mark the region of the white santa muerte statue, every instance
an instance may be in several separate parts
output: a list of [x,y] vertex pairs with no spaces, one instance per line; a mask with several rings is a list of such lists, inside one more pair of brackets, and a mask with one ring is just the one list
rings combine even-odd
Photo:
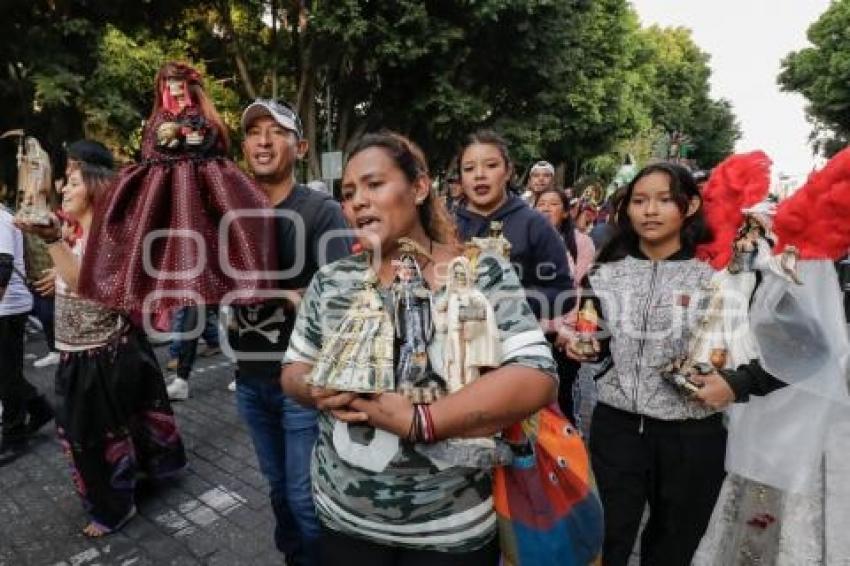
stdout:
[[35,225],[49,225],[51,216],[48,202],[52,187],[52,169],[49,157],[36,138],[24,135],[23,130],[15,130],[4,133],[0,138],[6,137],[19,136],[20,140],[17,153],[18,177],[18,208],[15,218],[22,222]]
[[485,296],[473,286],[474,275],[471,262],[467,257],[456,257],[449,265],[448,270],[449,277],[446,287],[446,294],[437,305],[438,317],[438,331],[445,332],[443,373],[447,382],[449,392],[457,391],[479,377],[481,368],[499,367],[501,359],[498,328],[496,324],[493,308]]
[[845,254],[850,242],[850,150],[843,151],[810,177],[806,185],[777,206],[766,200],[770,160],[761,152],[730,158],[715,170],[704,194],[707,217],[716,239],[700,252],[719,270],[712,281],[714,291],[703,329],[682,366],[713,366],[721,371],[754,361],[784,386],[762,396],[754,396],[728,409],[727,475],[705,536],[692,562],[697,565],[797,565],[850,563],[850,458],[850,395],[847,390],[850,349],[833,260]]

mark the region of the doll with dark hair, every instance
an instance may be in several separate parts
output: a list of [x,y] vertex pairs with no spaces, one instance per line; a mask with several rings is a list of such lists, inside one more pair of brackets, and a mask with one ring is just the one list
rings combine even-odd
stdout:
[[[80,294],[118,310],[128,312],[157,312],[187,304],[214,304],[225,300],[238,303],[255,301],[261,291],[272,288],[267,272],[273,269],[273,217],[256,212],[269,209],[264,192],[226,156],[230,144],[227,130],[204,89],[200,73],[183,63],[165,63],[156,76],[153,109],[142,134],[142,162],[125,168],[98,207],[80,277]],[[249,208],[249,214],[238,213]]]

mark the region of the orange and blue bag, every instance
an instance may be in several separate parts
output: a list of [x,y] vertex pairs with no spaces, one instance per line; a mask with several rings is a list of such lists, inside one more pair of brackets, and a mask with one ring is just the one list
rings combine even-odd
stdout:
[[503,436],[514,452],[513,463],[495,469],[493,487],[495,511],[498,517],[503,564],[507,566],[582,566],[599,563],[604,535],[603,509],[596,489],[586,449],[581,435],[557,409],[547,407],[525,420],[505,430]]

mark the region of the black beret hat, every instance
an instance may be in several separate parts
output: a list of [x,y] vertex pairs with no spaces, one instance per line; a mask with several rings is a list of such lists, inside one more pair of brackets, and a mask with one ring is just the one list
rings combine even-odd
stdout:
[[111,170],[114,166],[114,160],[112,154],[103,144],[91,140],[81,139],[70,144],[67,148],[67,157],[71,159],[93,165],[104,167]]

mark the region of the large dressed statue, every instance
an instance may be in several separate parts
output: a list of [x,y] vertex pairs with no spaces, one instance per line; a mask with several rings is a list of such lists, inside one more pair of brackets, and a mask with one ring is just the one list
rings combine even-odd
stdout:
[[698,566],[768,564],[781,566],[850,563],[850,538],[846,530],[850,508],[850,393],[848,387],[850,349],[833,260],[843,256],[850,245],[850,148],[837,155],[792,196],[777,205],[767,198],[770,160],[761,152],[730,158],[716,168],[704,192],[707,216],[716,240],[699,252],[719,270],[712,280],[714,307],[705,310],[705,340],[693,344],[689,362],[732,370],[755,359],[763,369],[786,386],[728,408],[727,475],[708,528],[692,563]]
[[78,283],[80,294],[117,310],[132,312],[158,312],[186,304],[251,303],[264,298],[273,290],[272,272],[275,268],[274,225],[265,193],[228,158],[229,141],[227,130],[204,90],[199,72],[181,63],[166,63],[156,75],[153,110],[143,130],[141,163],[123,169],[114,186],[97,207]]

